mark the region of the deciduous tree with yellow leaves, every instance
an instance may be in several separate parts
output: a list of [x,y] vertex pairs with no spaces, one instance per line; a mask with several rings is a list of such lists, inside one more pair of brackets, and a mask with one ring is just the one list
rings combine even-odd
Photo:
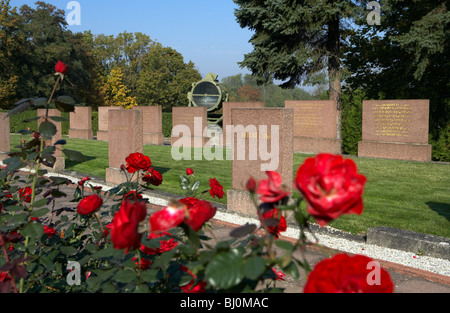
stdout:
[[126,109],[130,109],[137,105],[136,99],[130,95],[129,89],[124,85],[123,80],[123,73],[120,67],[116,67],[111,70],[110,74],[106,76],[105,81],[101,87],[101,92],[106,106],[120,106]]

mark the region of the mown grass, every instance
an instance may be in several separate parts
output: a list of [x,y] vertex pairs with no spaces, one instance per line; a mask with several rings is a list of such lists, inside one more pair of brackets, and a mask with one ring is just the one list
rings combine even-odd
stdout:
[[[353,157],[361,173],[368,177],[364,195],[364,211],[362,215],[345,215],[334,221],[329,225],[336,228],[353,233],[365,233],[368,228],[379,226],[386,226],[450,238],[450,165],[446,164],[362,158]],[[163,184],[154,188],[176,194],[183,194],[179,184],[179,175],[184,174],[187,167],[193,168],[195,174],[195,178],[201,180],[201,191],[209,189],[208,182],[209,178],[216,178],[226,190],[231,188],[231,160],[186,160],[176,161],[172,159],[170,146],[146,146],[143,153],[150,156],[153,164],[163,175],[164,179]],[[108,142],[67,139],[68,144],[64,148],[80,151],[88,157],[88,161],[77,164],[66,160],[66,169],[87,175],[105,178],[105,169],[108,165]],[[293,178],[299,166],[311,155],[294,154],[294,165]],[[11,139],[11,146],[19,144],[21,136],[12,134]],[[222,199],[217,199],[213,201],[226,204],[226,196]],[[211,199],[208,194],[200,197]],[[294,196],[299,196],[298,192],[294,192]]]

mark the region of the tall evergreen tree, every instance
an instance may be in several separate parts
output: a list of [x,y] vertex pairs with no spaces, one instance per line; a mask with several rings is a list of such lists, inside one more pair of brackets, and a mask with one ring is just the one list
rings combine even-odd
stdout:
[[[410,1],[400,0],[385,0],[381,3],[381,18],[380,25],[373,27],[362,21],[349,37],[350,44],[345,47],[345,63],[352,75],[346,81],[347,85],[353,89],[362,88],[369,99],[430,99],[430,132],[433,145],[433,156],[434,160],[450,161],[449,143],[450,117],[450,43],[450,1],[436,0],[431,1],[423,0]],[[434,144],[437,140],[442,144]]]
[[246,67],[259,78],[259,83],[265,83],[273,79],[284,81],[281,87],[293,87],[303,82],[311,82],[316,74],[327,71],[329,83],[329,97],[336,105],[338,110],[337,133],[340,140],[341,84],[343,72],[341,46],[347,34],[348,26],[348,21],[357,16],[361,16],[361,12],[364,8],[361,1],[339,0],[325,0],[321,1],[309,0],[280,0],[276,1],[254,0],[233,0],[238,6],[235,12],[237,20],[242,28],[248,28],[255,32],[250,41],[253,46],[253,51],[244,56],[244,60],[240,63],[242,67]]

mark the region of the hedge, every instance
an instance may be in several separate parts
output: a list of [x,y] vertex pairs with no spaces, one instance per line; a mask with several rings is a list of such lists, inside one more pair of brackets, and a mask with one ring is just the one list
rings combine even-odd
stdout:
[[[37,116],[36,110],[28,110],[20,114],[14,115],[10,117],[10,133],[17,133],[21,130],[25,130],[28,126],[32,130],[37,130],[37,121],[35,120],[28,122],[23,121]],[[170,137],[172,128],[172,117],[171,113],[163,113],[163,131],[164,137]],[[68,135],[70,126],[69,117],[69,113],[62,113],[62,117],[66,118],[67,121],[62,122],[62,135]],[[92,123],[93,133],[96,134],[98,129],[98,112],[92,112]],[[1,110],[0,112],[9,112],[7,111]]]

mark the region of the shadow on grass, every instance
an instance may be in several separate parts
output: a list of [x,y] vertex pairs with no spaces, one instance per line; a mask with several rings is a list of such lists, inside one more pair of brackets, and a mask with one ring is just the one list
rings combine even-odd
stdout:
[[170,169],[171,168],[161,167],[155,166],[152,168],[154,168],[159,172],[162,174],[163,174],[169,171]]
[[434,211],[440,215],[445,217],[448,220],[446,221],[450,221],[450,204],[448,203],[443,203],[437,202],[429,201],[425,203],[430,209]]
[[90,156],[86,156],[85,154],[85,161],[73,161],[66,159],[65,161],[66,169],[69,169],[74,167],[82,163],[83,163],[97,159],[96,157]]

